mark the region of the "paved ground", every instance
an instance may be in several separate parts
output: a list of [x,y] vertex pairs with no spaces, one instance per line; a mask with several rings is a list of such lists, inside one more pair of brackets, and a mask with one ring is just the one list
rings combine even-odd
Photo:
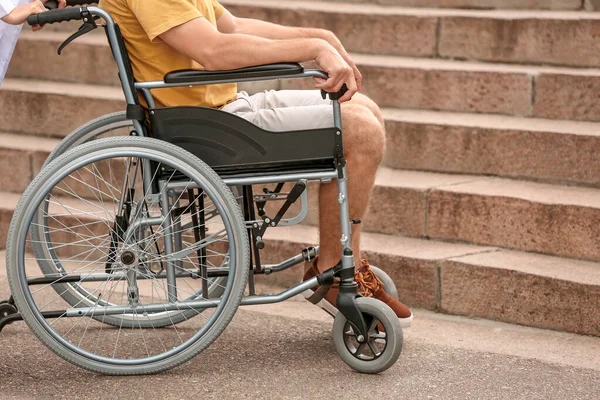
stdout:
[[235,399],[241,398],[264,399],[358,398],[399,399],[600,399],[600,339],[502,324],[441,315],[420,311],[411,328],[406,333],[403,353],[398,363],[388,371],[377,376],[360,375],[351,371],[336,354],[330,339],[331,319],[315,307],[303,301],[292,300],[279,305],[245,308],[238,313],[226,331],[209,349],[181,367],[159,375],[139,377],[106,377],[83,371],[61,360],[37,341],[21,321],[8,327],[0,334],[0,399],[84,398],[95,399],[204,399],[208,398]]

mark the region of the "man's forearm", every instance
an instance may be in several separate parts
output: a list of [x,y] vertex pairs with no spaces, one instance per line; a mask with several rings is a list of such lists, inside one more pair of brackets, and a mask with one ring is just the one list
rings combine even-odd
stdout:
[[292,27],[280,25],[260,20],[244,18],[237,18],[235,33],[251,35],[271,39],[284,39],[307,38],[316,38],[325,40],[333,45],[332,41],[334,41],[335,37],[331,32],[323,29],[313,28]]
[[217,53],[200,56],[207,61],[202,62],[205,68],[213,70],[227,70],[281,62],[302,62],[314,60],[326,43],[319,39],[301,39],[275,40],[246,35],[232,34],[234,35],[223,35],[217,46],[213,47]]
[[341,53],[345,53],[345,49],[335,34],[328,30],[316,28],[295,27],[285,26],[255,19],[241,18],[235,18],[235,33],[239,33],[273,39],[317,38],[327,41],[328,43]]
[[259,37],[264,39],[283,40],[297,40],[298,38],[309,39],[316,39],[321,40],[328,45],[329,49],[333,50],[337,55],[342,57],[346,64],[352,69],[358,90],[361,90],[362,80],[362,76],[354,62],[338,38],[331,31],[315,28],[289,27],[258,20],[245,18],[236,18],[226,9],[217,21],[217,26],[218,30],[226,35],[244,34],[250,36]]
[[187,22],[174,27],[159,35],[160,39],[177,51],[201,64],[208,70],[228,70],[273,63],[284,62],[296,62],[315,61],[318,67],[328,75],[328,79],[317,80],[316,87],[328,91],[338,91],[345,83],[349,90],[339,101],[348,101],[357,90],[358,83],[355,71],[333,46],[325,40],[317,38],[272,39],[251,35],[235,33],[236,29],[232,29],[230,14],[226,14],[220,18],[218,30],[204,18],[195,18]]
[[[251,35],[235,33],[224,34],[215,29],[208,21],[202,18],[196,18],[177,26],[160,35],[161,39],[176,50],[201,64],[208,70],[228,70],[258,65],[282,62],[302,62],[315,60],[322,53],[328,53],[328,50],[335,51],[325,40],[314,38],[302,38],[278,40]],[[202,38],[199,42],[198,38]]]

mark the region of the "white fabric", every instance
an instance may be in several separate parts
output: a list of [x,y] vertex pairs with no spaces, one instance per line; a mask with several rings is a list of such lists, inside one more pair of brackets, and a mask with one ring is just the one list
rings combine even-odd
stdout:
[[319,90],[271,90],[257,93],[251,96],[246,92],[239,92],[235,101],[224,106],[222,110],[239,116],[266,130],[277,132],[284,131],[329,128],[334,126],[333,110],[329,99],[323,99]]
[[[18,25],[18,26],[7,24],[0,20],[0,87],[5,75],[22,27],[22,25]],[[0,0],[0,18],[8,14],[17,6],[29,3],[32,0]]]

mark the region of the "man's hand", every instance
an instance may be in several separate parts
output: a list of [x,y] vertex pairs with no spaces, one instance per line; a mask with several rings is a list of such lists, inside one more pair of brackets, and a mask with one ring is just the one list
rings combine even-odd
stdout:
[[[58,8],[61,9],[66,7],[67,5],[67,0],[57,0],[58,4]],[[42,0],[42,4],[43,2],[45,5],[45,3],[50,0]]]
[[217,22],[217,27],[220,32],[230,34],[234,33],[250,35],[271,39],[280,40],[286,40],[300,38],[306,38],[323,40],[333,47],[346,63],[352,69],[358,92],[361,88],[363,79],[361,74],[351,57],[335,34],[330,31],[322,29],[284,26],[250,18],[238,18],[233,15],[229,11],[225,10]]
[[357,85],[357,90],[360,91],[362,87],[362,83],[363,79],[362,75],[355,64],[352,58],[345,49],[341,42],[333,32],[327,31],[327,35],[326,39],[338,52],[343,58],[350,67],[352,68]]
[[[67,4],[67,0],[58,0],[58,8],[60,9],[65,8]],[[36,7],[36,12],[32,12],[30,15],[38,14],[38,13],[42,12],[47,11],[45,7],[42,4],[42,10],[38,12],[39,8],[40,7]],[[35,25],[37,26],[32,26],[32,31],[36,32],[37,31],[41,30],[44,26]],[[29,4],[31,5],[40,2],[44,4],[50,0],[36,0]]]
[[327,80],[316,78],[317,83],[316,87],[325,91],[334,93],[340,91],[345,83],[348,90],[339,100],[340,103],[350,100],[358,90],[357,83],[354,70],[345,60],[335,48],[327,43],[324,43],[315,60],[318,67],[329,75]]

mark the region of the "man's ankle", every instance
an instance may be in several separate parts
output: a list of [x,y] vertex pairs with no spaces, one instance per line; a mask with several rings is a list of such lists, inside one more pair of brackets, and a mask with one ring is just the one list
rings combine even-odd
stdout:
[[[339,259],[334,261],[333,260],[327,261],[326,259],[324,263],[322,260],[324,260],[319,256],[315,261],[313,264],[320,274],[336,266],[340,261]],[[360,268],[360,260],[354,260],[356,261],[355,266],[355,271],[358,271]]]

